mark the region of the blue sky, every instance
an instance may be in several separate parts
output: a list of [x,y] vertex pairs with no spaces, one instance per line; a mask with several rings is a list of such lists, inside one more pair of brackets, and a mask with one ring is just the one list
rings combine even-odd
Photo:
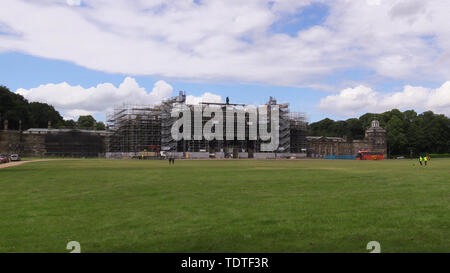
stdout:
[[325,21],[328,15],[329,11],[329,7],[322,3],[311,3],[313,4],[297,9],[294,13],[285,15],[278,21],[271,25],[271,31],[277,33],[283,33],[287,34],[291,36],[296,36],[298,31],[304,30],[317,25],[322,25]]
[[[200,96],[206,92],[211,92],[219,95],[224,98],[228,96],[232,102],[237,103],[262,104],[266,102],[270,96],[274,96],[281,102],[290,102],[292,111],[305,112],[312,121],[321,119],[326,116],[315,109],[319,99],[330,92],[317,90],[313,92],[308,88],[300,88],[261,84],[241,84],[237,83],[231,84],[221,83],[204,83],[192,81],[185,81],[166,79],[159,77],[127,75],[121,74],[113,74],[87,69],[77,65],[68,62],[36,57],[21,53],[13,52],[0,54],[0,84],[7,86],[10,90],[14,91],[20,88],[29,89],[37,87],[42,84],[68,82],[71,85],[80,85],[85,88],[95,86],[106,82],[111,83],[117,86],[121,84],[126,76],[132,76],[140,85],[148,90],[152,89],[156,81],[163,79],[173,86],[174,90],[174,95],[179,91],[186,91],[189,95]],[[100,119],[105,119],[104,113],[97,113],[95,116]]]
[[[159,1],[131,1],[119,0],[105,6],[101,0],[38,0],[34,2],[5,0],[10,9],[0,11],[0,83],[32,100],[51,103],[67,118],[75,118],[81,114],[92,114],[101,121],[112,107],[123,102],[153,104],[182,90],[195,99],[224,100],[227,96],[235,103],[262,104],[272,95],[282,102],[290,102],[292,111],[305,112],[311,122],[327,117],[343,119],[367,112],[380,112],[394,108],[422,111],[429,110],[450,115],[450,49],[450,35],[440,22],[446,22],[449,8],[445,1],[432,3],[375,0],[343,1],[300,0],[255,1],[243,4],[238,1],[174,1],[161,7]],[[431,15],[435,21],[426,20]],[[16,20],[19,15],[25,20]]]

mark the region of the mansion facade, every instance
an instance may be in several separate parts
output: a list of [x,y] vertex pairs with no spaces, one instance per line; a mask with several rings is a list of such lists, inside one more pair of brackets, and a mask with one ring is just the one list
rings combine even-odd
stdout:
[[377,153],[382,153],[386,158],[387,152],[386,130],[380,126],[379,121],[375,120],[372,123],[371,127],[366,130],[364,140],[352,140],[350,141],[344,138],[338,137],[311,136],[307,136],[307,157],[322,158],[329,156],[355,156],[360,151],[367,151]]

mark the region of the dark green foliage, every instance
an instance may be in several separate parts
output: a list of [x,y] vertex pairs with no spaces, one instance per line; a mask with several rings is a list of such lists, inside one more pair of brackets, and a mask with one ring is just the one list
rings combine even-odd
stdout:
[[77,123],[73,120],[71,119],[69,120],[65,120],[64,123],[64,127],[68,129],[73,129],[77,127]]
[[[54,109],[54,107],[44,103],[34,102],[30,103],[20,95],[12,92],[6,87],[0,85],[0,120],[3,125],[3,120],[8,120],[8,128],[12,130],[35,128],[47,128],[49,120],[52,124],[52,127],[57,128],[63,126],[64,122],[59,112]],[[19,124],[21,120],[21,129]]]
[[376,119],[380,121],[380,125],[387,129],[387,135],[388,151],[390,155],[412,155],[431,153],[450,153],[450,119],[444,115],[434,114],[431,110],[418,115],[414,110],[409,110],[402,112],[396,108],[392,110],[380,114],[366,113],[358,119],[352,118],[345,121],[334,121],[327,118],[309,125],[309,135],[316,136],[333,136],[346,137],[349,139],[363,139],[365,130],[371,126],[372,120]]
[[22,97],[22,96],[9,91],[9,89],[3,86],[0,86],[0,119],[2,126],[4,120],[8,120],[9,128],[15,130],[19,129],[19,121],[22,121],[22,128],[28,128],[32,126],[32,121],[30,115],[30,111],[28,105],[28,101]]
[[80,116],[77,123],[79,128],[86,129],[93,129],[95,126],[96,121],[95,120],[91,115],[88,115],[84,116]]
[[106,130],[106,127],[104,123],[102,122],[97,122],[96,125],[96,130]]
[[309,135],[316,136],[337,136],[346,137],[349,139],[364,139],[364,129],[362,121],[355,118],[349,119],[345,121],[334,121],[330,119],[326,118],[326,119],[309,125]]
[[30,115],[33,122],[33,127],[42,128],[46,128],[48,125],[48,123],[50,120],[52,128],[59,128],[64,125],[64,121],[62,117],[59,112],[55,110],[53,106],[43,103],[33,102],[29,104]]
[[[3,129],[3,124],[4,120],[8,120],[8,128],[11,130],[25,130],[31,128],[47,128],[50,120],[52,128],[66,128],[73,129],[78,127],[84,129],[88,129],[105,130],[105,124],[102,122],[98,122],[91,116],[80,116],[78,123],[72,120],[67,120],[65,121],[58,111],[56,111],[54,107],[45,103],[35,102],[29,103],[23,96],[10,91],[6,86],[0,86],[0,129]],[[20,127],[20,121],[22,122]]]

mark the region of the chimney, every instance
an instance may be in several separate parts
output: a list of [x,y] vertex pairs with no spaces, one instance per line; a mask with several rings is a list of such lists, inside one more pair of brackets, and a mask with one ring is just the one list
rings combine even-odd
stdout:
[[4,120],[4,130],[7,131],[8,129],[8,120]]
[[48,129],[49,129],[53,128],[51,126],[51,121],[48,121]]

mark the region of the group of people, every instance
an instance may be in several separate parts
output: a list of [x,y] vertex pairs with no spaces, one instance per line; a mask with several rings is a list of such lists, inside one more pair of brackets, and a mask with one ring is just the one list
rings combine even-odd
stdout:
[[419,158],[419,162],[421,166],[427,166],[428,161],[430,161],[430,157],[428,155],[426,156],[420,156]]

